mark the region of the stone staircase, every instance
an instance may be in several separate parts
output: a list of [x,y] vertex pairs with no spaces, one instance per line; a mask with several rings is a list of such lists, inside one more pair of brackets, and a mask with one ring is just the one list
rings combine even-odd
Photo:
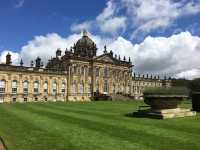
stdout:
[[113,94],[112,96],[111,94],[112,100],[113,101],[120,101],[118,100],[123,101],[131,101],[135,100],[134,97],[132,97],[120,94]]

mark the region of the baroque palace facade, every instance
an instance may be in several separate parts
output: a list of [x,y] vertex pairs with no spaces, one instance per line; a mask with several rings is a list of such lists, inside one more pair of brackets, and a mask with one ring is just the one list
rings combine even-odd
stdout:
[[87,32],[84,32],[82,38],[68,50],[66,49],[64,56],[59,48],[56,52],[56,57],[49,60],[45,68],[39,56],[34,63],[32,60],[30,67],[24,67],[22,59],[19,66],[12,65],[10,53],[6,57],[6,63],[0,65],[0,103],[5,102],[21,102],[44,101],[90,101],[98,93],[111,96],[119,94],[119,95],[123,95],[138,99],[142,98],[143,90],[147,87],[155,87],[170,86],[170,80],[165,79],[161,80],[158,76],[147,75],[145,76],[133,75],[133,65],[130,59],[126,60],[126,58],[121,59],[120,56],[114,55],[112,51],[108,52],[106,46],[104,48],[104,54],[97,56],[97,48],[95,43],[88,37]]

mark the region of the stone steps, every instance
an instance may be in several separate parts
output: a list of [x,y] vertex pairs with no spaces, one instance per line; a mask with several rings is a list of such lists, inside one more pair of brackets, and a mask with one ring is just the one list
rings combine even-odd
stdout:
[[119,100],[122,101],[130,101],[134,100],[134,99],[127,96],[126,96],[119,94],[114,94],[111,96],[113,101]]

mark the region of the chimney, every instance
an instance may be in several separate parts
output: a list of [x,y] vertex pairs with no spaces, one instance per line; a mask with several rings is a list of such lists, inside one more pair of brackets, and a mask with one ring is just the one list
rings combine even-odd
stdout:
[[35,59],[36,65],[35,63],[36,66],[34,67],[39,68],[41,67],[41,58],[39,57],[37,57],[36,61]]
[[57,49],[56,54],[56,58],[60,58],[62,53],[63,52],[59,49]]
[[11,55],[8,51],[8,54],[6,56],[6,63],[7,65],[11,65],[12,64],[11,59]]

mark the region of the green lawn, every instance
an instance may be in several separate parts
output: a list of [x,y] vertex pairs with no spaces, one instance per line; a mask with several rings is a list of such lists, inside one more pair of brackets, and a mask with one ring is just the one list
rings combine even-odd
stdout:
[[[200,116],[165,120],[159,120],[144,118],[136,118],[126,117],[125,114],[131,112],[136,111],[139,105],[143,105],[142,102],[89,102],[87,103],[38,103],[16,104],[0,104],[0,135],[4,140],[9,150],[62,150],[66,149],[73,150],[132,150],[136,149],[140,150],[144,149],[161,150],[177,149],[178,150],[195,150],[200,149]],[[191,104],[185,102],[184,107],[191,107]]]

